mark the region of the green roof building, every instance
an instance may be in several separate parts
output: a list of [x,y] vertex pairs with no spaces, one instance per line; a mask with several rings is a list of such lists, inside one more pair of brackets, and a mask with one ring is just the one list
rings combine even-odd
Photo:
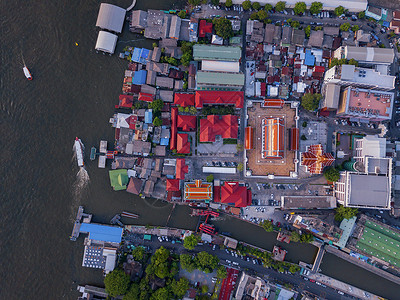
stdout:
[[243,73],[232,73],[218,72],[202,71],[198,71],[196,75],[196,82],[198,90],[239,90],[243,88],[245,78]]
[[388,229],[388,226],[383,226],[376,222],[375,222],[366,219],[363,232],[361,237],[356,244],[356,248],[360,251],[384,261],[395,267],[400,268],[400,234],[393,230]]
[[127,174],[127,170],[125,169],[120,169],[116,170],[110,170],[109,173],[110,181],[111,185],[115,191],[124,190],[126,190],[129,179]]
[[193,54],[194,60],[210,60],[233,61],[239,61],[241,57],[241,48],[233,46],[220,46],[212,45],[198,44],[193,45]]

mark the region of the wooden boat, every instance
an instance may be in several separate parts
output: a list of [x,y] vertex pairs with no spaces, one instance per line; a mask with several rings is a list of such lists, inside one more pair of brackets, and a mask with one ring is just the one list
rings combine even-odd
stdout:
[[23,70],[25,76],[28,80],[32,80],[33,78],[29,70],[26,66],[27,65],[24,65]]
[[138,218],[139,216],[139,215],[132,213],[124,211],[121,213],[122,218],[123,217],[134,218]]

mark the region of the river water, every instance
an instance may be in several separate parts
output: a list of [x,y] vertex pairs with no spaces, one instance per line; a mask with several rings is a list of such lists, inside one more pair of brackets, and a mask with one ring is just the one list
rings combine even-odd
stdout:
[[[0,276],[0,299],[76,299],[75,283],[102,284],[101,271],[81,267],[83,245],[81,239],[74,243],[69,241],[75,214],[79,205],[84,205],[86,211],[94,214],[94,221],[107,223],[115,213],[127,210],[140,214],[141,218],[136,221],[141,224],[165,225],[173,206],[158,201],[143,200],[124,192],[113,192],[110,186],[107,171],[96,168],[98,163],[87,163],[86,171],[79,171],[72,156],[72,147],[75,136],[79,136],[87,147],[87,153],[92,145],[98,145],[100,139],[106,139],[112,144],[114,132],[108,123],[122,87],[123,73],[127,63],[116,56],[110,57],[95,53],[94,48],[97,36],[95,25],[100,1],[0,1],[0,131],[1,143],[0,168],[1,172],[0,191],[0,246],[1,267]],[[230,231],[234,237],[270,250],[275,243],[275,235],[266,233],[260,228],[229,217],[215,222],[220,231]],[[358,271],[353,284],[364,285],[371,275],[335,257],[327,257],[321,268],[329,274],[333,265],[335,270],[344,268],[346,274]],[[167,226],[193,229],[198,221],[189,216],[189,209],[185,207],[176,207]],[[312,245],[286,245],[289,260],[311,262],[317,251]],[[126,27],[117,49],[121,49],[126,45],[151,47],[151,42],[127,32]],[[160,8],[169,10],[180,3],[170,0],[139,1],[136,9]],[[371,292],[385,292],[388,298],[395,298],[395,286],[379,278],[374,279],[376,286]],[[21,52],[34,77],[33,82],[28,82],[23,75]],[[107,1],[126,8],[131,4],[129,0]],[[331,274],[337,278],[346,278],[339,272]]]

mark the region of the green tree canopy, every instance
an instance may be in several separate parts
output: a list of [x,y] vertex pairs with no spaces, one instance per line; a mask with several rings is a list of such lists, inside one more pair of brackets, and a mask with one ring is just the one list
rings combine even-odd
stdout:
[[153,125],[157,127],[158,126],[162,126],[162,120],[160,118],[156,117],[155,117],[153,121]]
[[258,12],[254,12],[250,15],[250,19],[252,20],[254,20],[258,19]]
[[338,170],[334,167],[327,167],[329,168],[325,168],[324,173],[323,171],[324,176],[327,180],[331,182],[335,182],[339,180],[340,176],[339,170]]
[[206,178],[207,182],[213,182],[214,178],[214,175],[212,174],[208,175]]
[[184,53],[181,58],[181,64],[184,66],[188,67],[190,63],[191,59],[192,61],[192,57],[191,53],[187,52],[188,53]]
[[358,214],[358,210],[357,208],[345,207],[341,205],[339,205],[335,210],[335,220],[340,222],[341,221],[344,219],[349,219],[357,215]]
[[300,234],[296,231],[292,231],[291,234],[291,241],[296,242],[300,242]]
[[225,5],[227,7],[231,7],[233,4],[232,0],[226,0]]
[[307,38],[310,37],[311,30],[311,26],[309,25],[307,26],[306,26],[304,30],[305,32],[305,34]]
[[259,10],[261,7],[260,3],[258,2],[253,2],[252,4],[252,8],[255,10]]
[[196,267],[194,260],[193,260],[191,255],[187,254],[181,254],[180,257],[180,262],[181,268],[186,270],[189,272],[195,271]]
[[293,274],[299,271],[300,269],[300,267],[296,265],[292,264],[291,264],[289,268],[289,272]]
[[157,99],[152,102],[151,101],[148,105],[148,108],[153,109],[154,112],[160,112],[162,109],[164,105],[164,103],[161,99]]
[[340,16],[340,15],[344,14],[345,10],[343,6],[339,6],[335,8],[334,11],[334,12],[336,16]]
[[214,27],[217,35],[223,38],[223,39],[227,39],[233,36],[233,31],[231,22],[228,19],[224,18],[220,18],[218,19],[214,19],[213,24],[214,22]]
[[317,15],[322,10],[323,6],[324,5],[320,2],[312,2],[310,8],[310,9],[311,14]]
[[322,96],[320,95],[322,94],[316,94],[306,93],[302,98],[301,104],[303,108],[310,111],[315,111],[317,108],[318,110],[320,100]]
[[144,248],[139,246],[140,247],[136,247],[133,251],[132,249],[132,255],[134,260],[137,261],[142,261],[144,257],[145,253],[145,249]]
[[271,232],[273,231],[273,226],[272,222],[268,220],[264,220],[261,224],[261,226],[266,230],[264,231]]
[[264,7],[264,9],[266,12],[270,12],[271,11],[273,7],[270,3],[266,3]]
[[153,293],[150,298],[152,300],[165,300],[170,298],[170,296],[167,288],[165,286],[164,288],[160,288]]
[[312,234],[308,233],[304,233],[302,234],[300,239],[302,243],[309,243],[313,241],[313,237]]
[[299,28],[300,26],[300,22],[295,20],[293,21],[292,21],[290,25],[291,25],[291,27],[295,28]]
[[185,278],[183,277],[178,280],[177,282],[175,279],[172,281],[171,288],[172,293],[177,296],[178,299],[182,299],[183,297],[186,293],[189,287],[189,281]]
[[251,1],[247,0],[242,2],[242,6],[244,10],[249,10],[251,7],[252,6]]
[[217,4],[218,6],[220,2],[219,1],[219,0],[211,0],[211,2],[212,4],[217,6]]
[[358,13],[358,18],[360,19],[364,19],[365,17],[365,11],[362,11]]
[[201,288],[201,293],[204,294],[208,293],[208,286],[206,285],[202,285]]
[[304,13],[307,8],[307,7],[305,3],[306,2],[297,2],[295,5],[294,9],[293,10],[296,15],[300,15]]
[[193,235],[187,236],[185,237],[183,245],[185,249],[192,250],[195,248],[200,240],[201,239],[197,236],[192,234]]
[[125,274],[123,270],[119,269],[116,269],[109,273],[108,273],[104,279],[104,283],[106,291],[109,295],[115,297],[120,295],[124,295],[127,291],[129,286],[130,280],[129,276]]
[[124,295],[123,300],[137,300],[139,299],[140,291],[139,284],[137,283],[132,283],[130,287],[128,292]]
[[223,279],[227,277],[227,271],[225,266],[220,265],[219,267],[218,265],[217,272],[217,278],[222,279]]
[[357,67],[358,65],[358,61],[354,60],[356,59],[351,58],[347,63],[347,64],[354,65]]
[[216,256],[210,254],[204,251],[200,252],[196,255],[196,264],[199,269],[204,272],[209,273],[213,270],[218,266],[219,260]]
[[353,27],[352,25],[352,31],[355,32],[359,30],[359,26],[358,25],[354,25]]
[[268,15],[266,11],[264,10],[260,10],[259,12],[258,10],[257,16],[260,21],[263,21],[268,18]]
[[284,1],[279,1],[275,6],[275,10],[278,12],[280,12],[284,10],[285,10],[286,6],[286,2]]
[[193,6],[198,6],[201,2],[201,0],[188,0],[188,3]]
[[187,18],[186,17],[186,10],[181,10],[180,12],[179,10],[178,16],[183,19]]

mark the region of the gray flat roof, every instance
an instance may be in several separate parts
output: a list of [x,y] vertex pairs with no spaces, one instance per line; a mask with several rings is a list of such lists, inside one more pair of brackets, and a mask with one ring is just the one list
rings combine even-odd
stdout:
[[109,30],[114,32],[121,33],[123,25],[125,18],[126,10],[118,6],[106,3],[101,3],[97,20],[96,25],[98,27]]
[[235,61],[239,61],[241,57],[241,48],[234,46],[219,46],[213,45],[195,44],[193,47],[193,56],[195,60],[199,60],[206,59],[214,60]]
[[331,196],[309,196],[306,195],[302,196],[281,196],[281,205],[282,209],[327,209],[336,208],[336,198]]
[[350,206],[359,206],[380,207],[384,208],[389,205],[390,197],[390,185],[389,178],[385,176],[380,176],[360,174],[349,174],[349,195],[347,204]]

